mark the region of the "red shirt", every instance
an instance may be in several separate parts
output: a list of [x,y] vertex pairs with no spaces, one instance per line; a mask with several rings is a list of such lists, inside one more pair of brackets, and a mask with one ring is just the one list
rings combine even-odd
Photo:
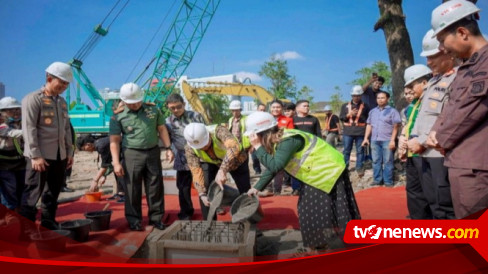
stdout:
[[289,117],[282,115],[280,115],[280,116],[276,118],[277,120],[278,126],[279,128],[283,128],[294,129],[294,126],[293,119]]

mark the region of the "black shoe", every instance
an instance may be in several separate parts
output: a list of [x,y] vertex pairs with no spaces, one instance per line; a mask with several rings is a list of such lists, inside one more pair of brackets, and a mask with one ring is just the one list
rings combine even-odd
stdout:
[[121,199],[117,200],[117,203],[125,203],[125,197],[123,196],[119,196],[120,198]]
[[185,214],[181,213],[177,213],[179,214],[177,215],[179,220],[191,220],[192,218],[192,216],[190,215]]
[[47,229],[52,230],[57,230],[59,229],[59,225],[56,221],[52,220],[41,220],[41,226]]
[[164,230],[167,226],[161,222],[150,222],[149,225],[151,225],[155,228],[159,230]]
[[379,186],[383,184],[380,182],[374,182],[370,184],[372,185],[370,186]]
[[106,199],[108,200],[113,200],[118,199],[123,197],[123,195],[115,194],[110,197]]
[[130,230],[135,231],[144,231],[144,229],[143,229],[141,224],[139,223],[135,223],[137,224],[129,224],[129,226]]
[[385,187],[389,187],[390,188],[394,187],[394,184],[385,184]]
[[66,186],[62,188],[61,188],[60,192],[74,192],[75,190],[70,188]]

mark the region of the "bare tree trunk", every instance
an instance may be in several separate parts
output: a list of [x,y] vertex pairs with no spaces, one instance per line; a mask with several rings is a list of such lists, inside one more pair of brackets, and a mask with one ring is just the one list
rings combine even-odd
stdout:
[[[412,65],[414,61],[412,48],[408,31],[405,24],[405,16],[402,9],[402,0],[378,0],[378,4],[380,12],[380,17],[374,27],[374,31],[382,29],[384,33],[392,71],[392,82],[393,98],[396,108],[400,109],[406,105],[406,102],[402,98],[404,87],[404,80],[403,75],[406,68]],[[429,28],[426,25],[426,30]]]

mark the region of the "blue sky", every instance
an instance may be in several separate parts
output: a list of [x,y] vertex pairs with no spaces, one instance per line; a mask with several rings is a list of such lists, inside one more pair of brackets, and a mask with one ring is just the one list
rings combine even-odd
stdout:
[[[349,82],[357,77],[354,72],[379,60],[389,64],[383,31],[373,32],[373,26],[380,15],[376,0],[353,0],[349,1],[315,0],[292,1],[288,0],[250,0],[242,1],[222,0],[213,20],[193,60],[185,74],[192,78],[205,77],[213,75],[234,74],[250,76],[256,84],[269,88],[269,82],[257,76],[261,66],[272,54],[279,54],[288,61],[290,75],[295,75],[299,86],[307,85],[313,89],[314,102],[328,100],[336,85],[342,89],[343,98],[348,98],[350,87]],[[53,61],[70,61],[96,25],[100,23],[116,0],[86,0],[82,1],[68,0],[0,0],[0,82],[5,83],[7,95],[20,99],[28,93],[41,87],[44,82],[44,69]],[[158,36],[157,43],[153,43],[132,76],[129,75],[164,17],[173,0],[132,0],[113,25],[108,35],[104,37],[85,60],[83,68],[98,90],[106,87],[118,89],[125,81],[133,79],[156,52],[162,33]],[[430,13],[442,0],[405,0],[403,5],[407,26],[413,47],[416,63],[426,63],[420,55],[422,37],[430,27]],[[480,25],[483,31],[487,33],[486,14],[488,10],[488,1],[480,0],[477,5],[482,9]],[[174,12],[165,22],[166,30],[169,26]]]

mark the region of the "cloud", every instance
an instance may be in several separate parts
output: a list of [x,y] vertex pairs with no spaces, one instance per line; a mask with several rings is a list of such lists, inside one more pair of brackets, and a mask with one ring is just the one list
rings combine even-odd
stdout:
[[247,78],[248,78],[252,81],[250,82],[258,82],[262,80],[262,77],[255,73],[249,72],[242,71],[235,73],[236,77],[241,81],[243,81]]
[[288,60],[292,60],[303,59],[305,58],[298,53],[299,52],[293,51],[286,51],[282,53],[279,53],[275,54],[275,58],[279,59]]

